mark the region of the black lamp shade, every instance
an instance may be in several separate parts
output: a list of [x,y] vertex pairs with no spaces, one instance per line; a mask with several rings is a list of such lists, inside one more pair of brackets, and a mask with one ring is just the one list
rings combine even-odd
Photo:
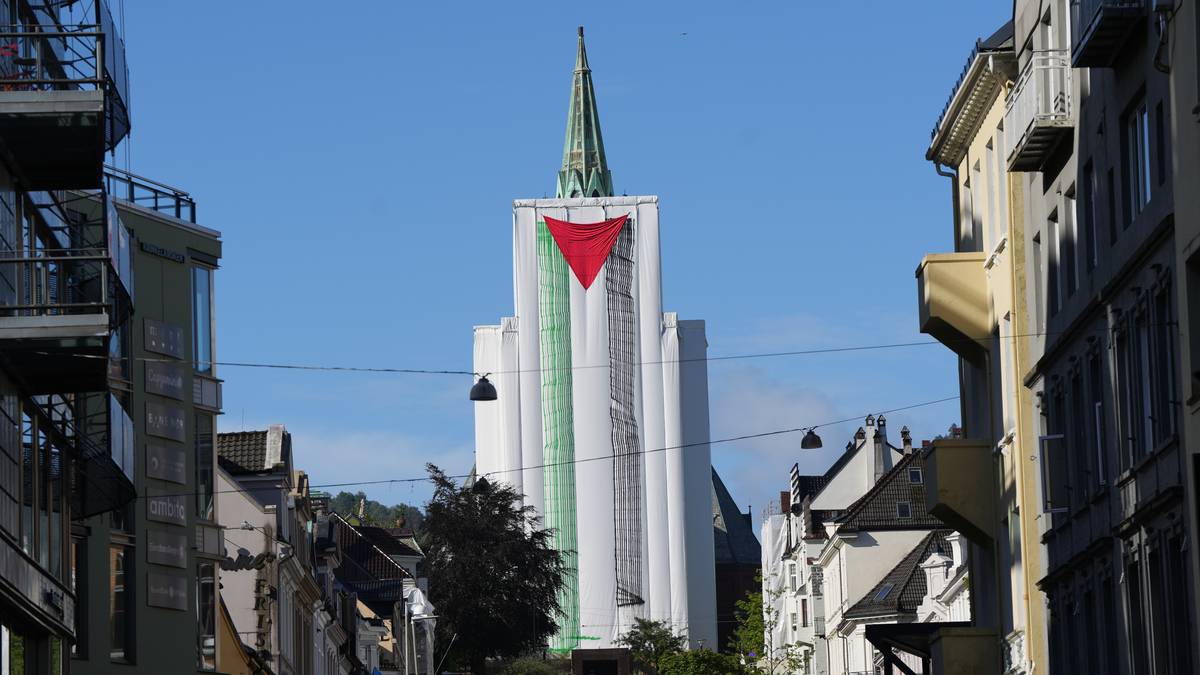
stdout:
[[493,401],[497,400],[497,393],[496,389],[486,376],[482,376],[472,387],[470,391],[469,397],[471,401]]
[[821,438],[816,434],[814,430],[810,429],[803,438],[801,442],[801,448],[806,450],[822,448],[823,444]]

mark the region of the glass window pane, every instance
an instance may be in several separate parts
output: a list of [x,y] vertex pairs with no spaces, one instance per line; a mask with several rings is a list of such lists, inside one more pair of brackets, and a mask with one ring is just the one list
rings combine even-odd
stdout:
[[195,371],[203,373],[210,373],[212,369],[212,305],[211,301],[212,279],[212,271],[206,268],[196,267],[193,271],[193,355]]
[[212,416],[205,414],[196,415],[195,422],[196,473],[197,485],[197,516],[202,519],[209,520],[213,519],[214,502],[213,483],[214,479],[213,456],[213,420]]
[[215,566],[210,563],[199,564],[197,586],[197,640],[198,668],[205,670],[216,670],[215,660],[216,648],[215,635],[216,585]]

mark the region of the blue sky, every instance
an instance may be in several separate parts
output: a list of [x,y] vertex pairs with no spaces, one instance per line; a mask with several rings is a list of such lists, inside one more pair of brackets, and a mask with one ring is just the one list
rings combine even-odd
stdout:
[[[129,169],[191,191],[198,201],[198,221],[224,233],[225,255],[217,283],[219,360],[363,366],[468,369],[471,361],[471,327],[512,313],[510,200],[552,194],[561,151],[578,24],[585,27],[607,151],[617,193],[660,195],[662,205],[664,308],[707,321],[711,355],[919,341],[914,270],[924,252],[951,251],[950,187],[923,158],[932,128],[976,38],[988,36],[1012,12],[1009,2],[705,3],[503,3],[157,2],[126,0],[125,33],[133,93]],[[226,383],[223,432],[283,423],[293,432],[298,464],[317,484],[421,475],[426,460],[458,473],[471,467],[472,416],[467,377],[271,371],[229,367],[219,371]],[[889,350],[713,362],[709,369],[714,438],[820,423],[957,394],[955,363],[947,349],[934,345]],[[824,451],[800,453],[798,436],[716,445],[712,458],[739,503],[759,509],[786,487],[790,464],[819,473],[834,459],[857,424],[822,428]],[[888,416],[893,434],[906,423],[918,440],[942,432],[959,416],[954,402]],[[424,501],[429,491],[420,485],[365,488],[380,501]]]

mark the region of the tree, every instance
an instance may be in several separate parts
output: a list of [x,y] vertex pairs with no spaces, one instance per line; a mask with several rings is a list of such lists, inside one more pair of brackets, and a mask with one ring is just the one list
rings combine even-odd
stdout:
[[798,644],[787,642],[779,645],[771,644],[770,638],[781,624],[782,619],[779,610],[775,607],[777,598],[782,597],[783,591],[779,589],[768,589],[766,598],[770,601],[764,605],[762,592],[751,592],[737,603],[738,622],[730,641],[730,646],[739,657],[739,662],[746,664],[750,671],[771,675],[796,672],[805,664]]
[[629,647],[632,659],[636,665],[650,673],[659,673],[662,660],[665,656],[683,651],[687,641],[684,636],[675,634],[666,621],[652,621],[636,617],[634,626],[617,640],[616,644]]
[[521,506],[521,496],[506,484],[480,479],[467,487],[459,487],[434,464],[426,464],[435,491],[427,508],[423,534],[431,600],[437,609],[436,645],[452,645],[448,663],[458,667],[468,663],[474,674],[483,675],[486,659],[500,657],[508,658],[541,651],[549,637],[557,631],[561,612],[557,595],[565,580],[565,563],[561,554],[552,547],[552,531],[541,528],[532,508]]
[[718,653],[707,649],[698,649],[667,654],[662,661],[660,675],[737,675],[751,672],[741,665],[737,656]]
[[364,515],[361,520],[362,524],[388,528],[397,527],[411,528],[415,531],[421,528],[424,516],[419,508],[402,503],[391,506],[366,498],[365,492],[359,491],[354,493],[342,491],[330,499],[330,509],[346,518],[357,517],[360,502],[363,506]]

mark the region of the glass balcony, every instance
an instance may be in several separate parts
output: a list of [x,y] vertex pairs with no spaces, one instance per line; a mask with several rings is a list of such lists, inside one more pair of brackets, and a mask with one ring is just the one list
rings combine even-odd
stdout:
[[77,398],[78,420],[75,437],[79,452],[75,484],[72,493],[75,502],[73,510],[76,519],[118,509],[136,496],[134,484],[135,448],[134,424],[121,399],[115,393],[97,392]]
[[[98,0],[90,3],[73,3],[60,9],[63,17],[38,15],[38,22],[0,26],[0,135],[25,177],[28,190],[46,190],[100,187],[104,153],[114,148],[130,131],[128,77],[124,46],[106,1]],[[74,23],[59,20],[69,16]]]
[[1005,150],[1009,172],[1040,171],[1061,139],[1070,136],[1075,122],[1072,100],[1072,73],[1069,55],[1066,50],[1046,50],[1033,52],[1007,97],[1005,116]]
[[1111,67],[1123,44],[1139,21],[1146,16],[1146,0],[1071,0],[1072,35],[1074,39],[1072,53],[1072,65],[1077,68],[1088,67]]
[[33,250],[0,252],[0,345],[10,357],[10,365],[34,394],[98,391],[107,389],[113,367],[113,339],[133,310],[133,271],[129,232],[120,220],[111,199],[103,192],[77,193],[62,203],[52,200],[38,209],[58,214],[57,218],[45,218],[46,223],[67,222],[54,240],[41,240]]
[[189,193],[174,187],[110,166],[104,166],[104,177],[106,190],[114,198],[192,223],[196,223],[196,203]]

